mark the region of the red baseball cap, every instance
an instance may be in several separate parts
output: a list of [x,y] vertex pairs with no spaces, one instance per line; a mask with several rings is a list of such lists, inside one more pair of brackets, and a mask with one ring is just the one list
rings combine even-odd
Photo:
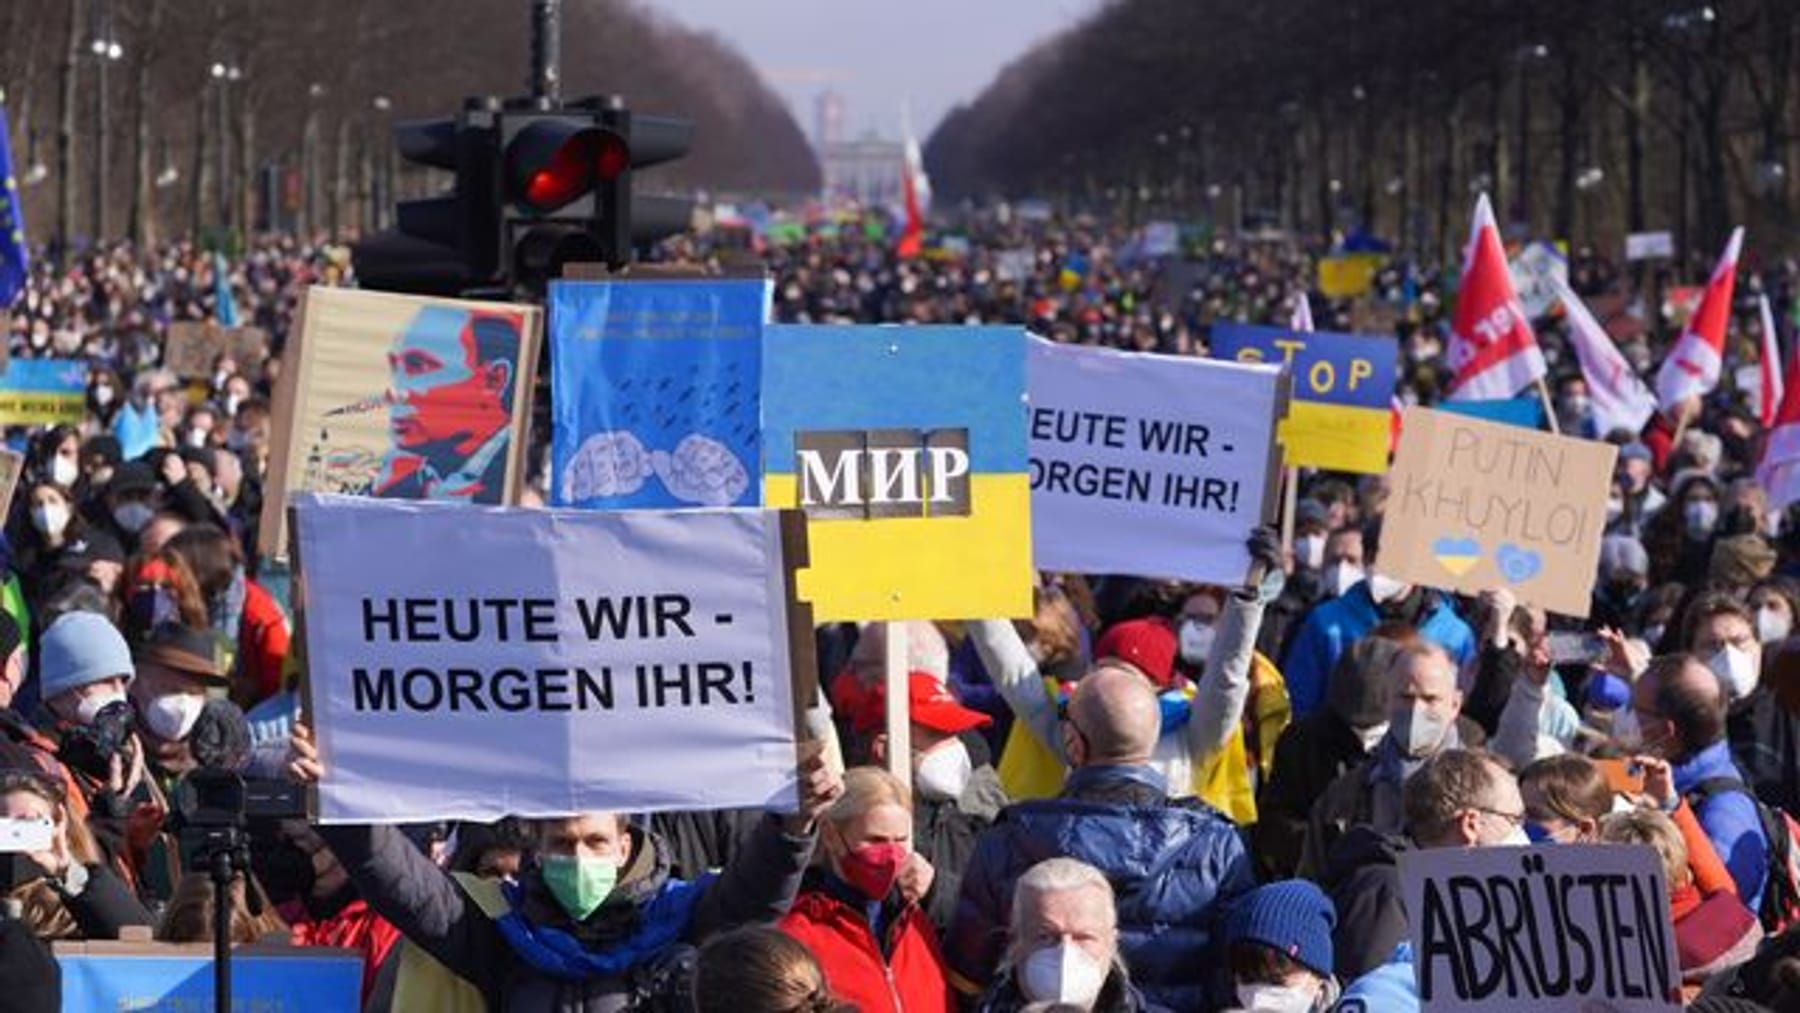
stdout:
[[[909,675],[909,693],[910,719],[914,723],[948,735],[990,725],[990,716],[961,705],[941,681],[928,672],[914,670]],[[877,683],[859,693],[840,695],[840,702],[848,704],[845,709],[855,730],[864,734],[881,730],[886,718],[885,684]],[[841,700],[844,695],[854,696],[853,700]]]
[[1160,687],[1167,687],[1173,679],[1178,643],[1173,629],[1163,620],[1156,618],[1142,618],[1117,623],[1103,632],[1094,649],[1095,661],[1115,659],[1129,663],[1139,669]]

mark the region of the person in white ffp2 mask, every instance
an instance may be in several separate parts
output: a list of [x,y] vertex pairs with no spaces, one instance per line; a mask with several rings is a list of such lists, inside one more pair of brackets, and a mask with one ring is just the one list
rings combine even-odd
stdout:
[[1311,1013],[1328,1009],[1337,997],[1332,934],[1337,921],[1335,906],[1330,898],[1311,881],[1292,879],[1263,885],[1241,897],[1233,906],[1224,923],[1227,949],[1235,990],[1236,1008],[1251,1013]]
[[1687,611],[1687,631],[1690,648],[1719,679],[1729,706],[1749,698],[1760,685],[1763,649],[1755,615],[1733,598],[1719,594],[1704,594],[1695,600]]
[[1060,856],[1037,863],[1019,878],[1015,886],[1005,956],[999,974],[976,1008],[986,1013],[1011,1013],[1040,1005],[1100,1013],[1138,1013],[1147,1009],[1145,999],[1134,987],[1120,955],[1114,892],[1105,875],[1094,867],[1075,859]]

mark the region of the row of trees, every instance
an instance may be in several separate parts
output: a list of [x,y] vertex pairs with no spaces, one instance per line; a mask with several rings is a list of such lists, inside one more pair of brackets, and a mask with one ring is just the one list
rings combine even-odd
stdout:
[[1526,224],[1534,234],[1616,243],[1628,231],[1672,229],[1681,249],[1710,258],[1733,222],[1748,222],[1763,249],[1799,246],[1794,231],[1800,3],[1789,0],[1459,0],[1441,3],[1393,3],[1386,0],[1266,0],[1234,4],[1165,0],[1112,0],[1087,20],[1015,61],[979,98],[949,115],[927,143],[926,164],[940,190],[959,195],[1037,195],[1081,204],[1264,220],[1312,234],[1358,225],[1420,247],[1446,250],[1460,239],[1472,191],[1487,189],[1502,220]]
[[[399,163],[389,128],[397,119],[451,114],[467,95],[526,95],[529,12],[527,0],[353,0],[347,3],[303,4],[269,0],[8,0],[0,5],[0,80],[11,116],[13,148],[33,239],[130,236],[142,242],[173,234],[236,233],[274,221],[306,230],[380,227],[392,199],[426,193],[444,182]],[[803,135],[782,103],[728,43],[651,15],[630,0],[570,0],[565,4],[562,48],[565,96],[619,93],[638,111],[693,117],[699,127],[691,157],[645,176],[646,189],[716,188],[791,191],[816,189],[819,170]]]

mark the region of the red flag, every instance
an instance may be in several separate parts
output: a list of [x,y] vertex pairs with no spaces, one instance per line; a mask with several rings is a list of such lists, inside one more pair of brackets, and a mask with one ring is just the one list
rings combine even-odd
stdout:
[[1546,365],[1513,284],[1509,267],[1486,193],[1479,197],[1473,217],[1470,240],[1465,252],[1463,274],[1452,323],[1447,360],[1454,372],[1449,395],[1451,399],[1508,399],[1546,374]]
[[1759,295],[1759,309],[1762,334],[1760,364],[1759,419],[1765,430],[1772,426],[1784,396],[1784,388],[1779,340],[1771,307],[1766,294]]
[[1785,384],[1785,395],[1775,416],[1773,429],[1768,434],[1755,476],[1767,493],[1770,507],[1779,510],[1800,499],[1800,355],[1796,355],[1788,367]]
[[901,258],[912,258],[921,254],[924,226],[924,215],[930,196],[930,183],[923,166],[920,147],[912,132],[909,110],[903,107],[902,118],[904,136],[902,184],[905,224],[895,252]]
[[1745,230],[1741,226],[1734,229],[1708,283],[1700,304],[1660,368],[1657,379],[1657,390],[1660,408],[1667,411],[1689,398],[1706,394],[1716,387],[1719,378],[1735,280],[1735,271]]

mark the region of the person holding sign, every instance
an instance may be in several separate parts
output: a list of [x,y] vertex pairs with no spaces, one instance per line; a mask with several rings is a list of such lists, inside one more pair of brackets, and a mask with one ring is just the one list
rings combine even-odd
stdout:
[[928,886],[933,870],[912,848],[912,795],[898,778],[878,767],[856,767],[844,773],[844,795],[824,814],[824,866],[813,872],[780,927],[816,954],[832,993],[866,1013],[945,1013],[951,1006],[937,934],[916,899]]
[[[1521,829],[1525,814],[1524,804],[1513,776],[1486,754],[1475,751],[1450,748],[1425,761],[1404,783],[1404,823],[1412,843],[1421,849],[1472,848],[1529,844]],[[1389,960],[1350,983],[1337,1009],[1346,1013],[1387,1013],[1419,1010],[1419,997],[1404,912],[1401,906],[1398,873],[1391,866],[1384,870],[1392,892],[1386,895],[1392,913],[1387,930],[1399,930],[1382,941],[1394,946]],[[1367,924],[1346,918],[1339,926],[1337,941],[1340,953],[1347,941],[1367,931]]]
[[[683,947],[699,945],[717,931],[778,918],[791,906],[815,842],[815,821],[843,794],[842,780],[827,771],[822,754],[814,753],[801,765],[799,811],[784,818],[769,814],[723,872],[687,882],[671,877],[665,845],[617,813],[588,813],[538,822],[534,864],[522,871],[517,883],[474,898],[390,825],[323,825],[319,830],[369,905],[433,957],[479,989],[490,1008],[517,1011],[622,1011],[672,974]],[[314,785],[325,775],[309,728],[297,723],[290,741],[289,776]]]

